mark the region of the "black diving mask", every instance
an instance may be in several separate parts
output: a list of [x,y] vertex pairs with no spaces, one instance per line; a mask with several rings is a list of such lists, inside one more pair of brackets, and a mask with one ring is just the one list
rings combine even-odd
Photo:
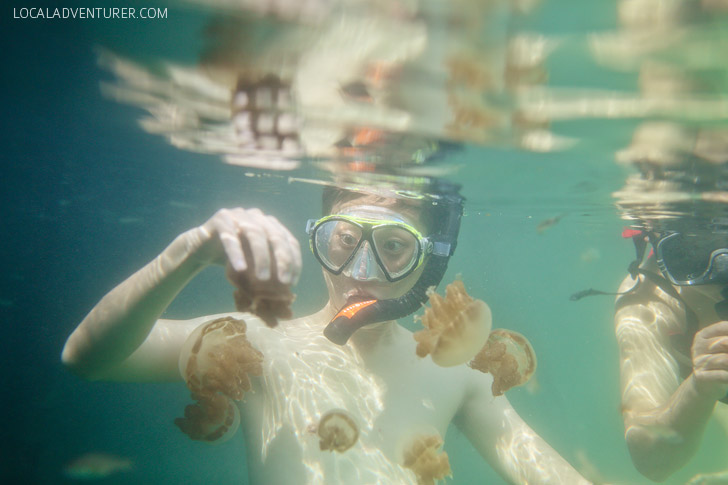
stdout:
[[728,233],[709,233],[687,234],[679,232],[669,232],[659,236],[651,234],[650,239],[655,250],[656,262],[662,273],[673,285],[686,286],[710,284],[728,284]]

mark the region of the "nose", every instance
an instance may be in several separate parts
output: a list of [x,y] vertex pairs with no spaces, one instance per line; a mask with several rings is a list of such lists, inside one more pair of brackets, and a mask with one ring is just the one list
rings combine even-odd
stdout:
[[359,281],[363,281],[375,279],[379,279],[378,265],[368,241],[364,241],[364,242],[355,255],[349,267],[350,274],[346,276]]

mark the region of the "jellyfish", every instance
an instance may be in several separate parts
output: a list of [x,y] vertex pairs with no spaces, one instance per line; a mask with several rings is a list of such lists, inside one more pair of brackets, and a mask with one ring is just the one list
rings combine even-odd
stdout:
[[417,477],[418,485],[434,485],[436,480],[440,480],[452,474],[447,453],[441,450],[443,445],[443,441],[439,434],[431,435],[419,435],[414,438],[404,452],[404,467],[411,469]]
[[425,329],[415,333],[414,338],[418,343],[416,351],[419,358],[430,354],[435,363],[444,367],[454,366],[467,362],[474,357],[487,341],[492,322],[491,311],[485,302],[471,298],[466,292],[462,281],[456,280],[446,287],[446,295],[444,299],[432,290],[428,292],[431,307],[425,309],[425,314],[420,318]]
[[358,439],[359,433],[358,426],[354,420],[346,411],[340,410],[334,410],[325,414],[321,419],[318,426],[317,433],[320,439],[319,444],[322,451],[330,450],[342,453],[352,447]]
[[[257,315],[270,327],[275,327],[280,319],[290,319],[292,315],[291,305],[295,299],[295,295],[291,291],[290,285],[281,283],[275,275],[268,280],[258,280],[248,271],[241,273],[235,273],[229,265],[227,272],[227,278],[236,288],[233,295],[237,311],[243,312],[251,312]],[[272,258],[271,274],[276,275],[275,258]],[[252,262],[252,256],[248,257],[249,252],[245,254],[247,259]],[[246,240],[243,245],[244,250],[247,246]]]
[[537,363],[535,353],[530,343],[523,335],[513,331],[502,329],[494,329],[491,333],[486,344],[482,349],[468,365],[474,369],[491,373],[493,377],[492,391],[494,396],[499,396],[509,389],[526,383],[535,372]]
[[196,403],[186,406],[184,417],[175,419],[175,424],[192,439],[204,441],[223,441],[231,437],[238,428],[240,420],[239,412],[236,404],[251,387],[250,375],[258,376],[262,374],[262,354],[250,344],[246,336],[246,322],[228,316],[211,321],[196,328],[184,343],[180,356],[179,369]]

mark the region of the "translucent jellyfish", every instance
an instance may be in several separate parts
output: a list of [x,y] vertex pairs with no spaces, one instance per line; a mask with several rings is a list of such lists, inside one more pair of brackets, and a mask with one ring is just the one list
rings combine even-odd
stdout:
[[184,417],[175,419],[175,424],[192,439],[206,441],[223,441],[233,435],[239,424],[240,419],[238,408],[234,401],[242,400],[244,393],[252,388],[249,375],[261,375],[263,355],[251,345],[246,336],[246,323],[242,320],[237,320],[231,317],[223,317],[204,324],[195,329],[183,345],[179,362],[179,369],[196,403],[186,406]]
[[[257,315],[270,327],[275,327],[280,319],[290,319],[292,315],[291,306],[296,296],[291,292],[291,287],[278,281],[275,276],[265,281],[258,280],[252,281],[249,270],[241,274],[233,272],[229,266],[227,272],[227,278],[236,288],[233,295],[237,311],[251,312]],[[249,253],[245,253],[247,260],[252,262],[252,255],[248,257]],[[275,263],[271,269],[273,275],[276,274]]]
[[491,373],[493,377],[492,391],[494,396],[499,396],[509,389],[526,383],[535,372],[537,364],[535,353],[530,343],[523,335],[513,331],[502,329],[494,329],[491,333],[486,344],[482,349],[468,365],[473,369]]
[[439,434],[431,435],[418,435],[409,443],[404,452],[404,467],[411,469],[417,477],[418,485],[434,485],[436,480],[440,480],[452,474],[447,453],[441,450],[443,445],[443,441]]
[[456,280],[446,287],[446,294],[445,299],[433,291],[428,292],[430,307],[426,308],[421,320],[425,329],[415,333],[414,338],[418,343],[416,351],[418,356],[423,357],[430,354],[434,362],[439,365],[445,367],[458,365],[467,362],[474,357],[487,341],[492,323],[491,309],[482,300],[474,300],[466,292],[461,280]]
[[320,448],[323,452],[327,450],[336,451],[341,453],[352,447],[358,439],[359,433],[358,427],[355,421],[346,411],[340,410],[334,410],[325,414],[321,419],[318,426],[317,433],[320,439]]

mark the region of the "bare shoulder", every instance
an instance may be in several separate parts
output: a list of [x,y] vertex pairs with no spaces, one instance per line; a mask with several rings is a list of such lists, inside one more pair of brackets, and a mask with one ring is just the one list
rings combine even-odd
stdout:
[[[665,337],[684,333],[686,329],[686,311],[684,303],[658,286],[643,275],[639,275],[639,283],[629,277],[625,279],[620,287],[620,292],[628,292],[617,297],[615,308],[615,325],[619,339],[619,334],[626,331],[647,332]],[[636,284],[637,286],[633,290],[629,291]]]

